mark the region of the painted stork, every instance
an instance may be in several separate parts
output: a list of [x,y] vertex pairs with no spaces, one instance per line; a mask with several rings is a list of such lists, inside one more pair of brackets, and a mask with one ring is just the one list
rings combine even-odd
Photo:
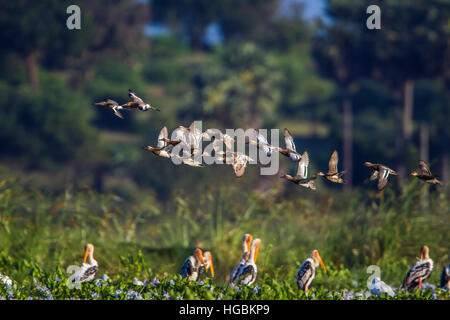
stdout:
[[237,282],[240,284],[250,285],[254,283],[256,279],[257,275],[257,269],[256,262],[260,245],[261,245],[261,241],[258,237],[252,241],[249,256],[245,262],[240,268],[237,277]]
[[291,175],[286,174],[280,177],[290,181],[300,186],[314,190],[316,190],[315,184],[313,180],[317,179],[317,175],[312,176],[308,178],[307,176],[308,174],[309,156],[307,151],[304,151],[300,161],[298,163],[298,167],[297,174],[295,177],[289,176]]
[[188,257],[183,264],[181,268],[180,273],[182,277],[182,279],[187,278],[192,281],[198,281],[200,273],[200,268],[203,264],[204,270],[208,270],[205,260],[206,260],[201,249],[197,248],[194,252],[194,254]]
[[419,260],[411,267],[406,276],[402,284],[401,288],[406,290],[411,291],[418,288],[421,289],[423,280],[427,279],[431,275],[433,268],[433,262],[429,255],[429,248],[425,245],[421,247]]
[[309,289],[312,282],[315,277],[316,269],[320,264],[326,273],[326,268],[319,254],[318,250],[312,250],[310,257],[305,260],[300,267],[297,274],[297,285],[299,290],[304,290],[305,292]]
[[379,296],[383,293],[385,293],[391,297],[393,297],[395,294],[392,288],[384,282],[378,277],[375,277],[372,281],[371,285],[369,286],[370,292],[371,294]]
[[121,106],[121,107],[126,108],[133,108],[138,109],[142,111],[153,110],[159,111],[161,110],[157,108],[152,106],[148,103],[145,103],[142,98],[136,95],[136,93],[130,89],[128,91],[128,96],[133,100],[122,105]]
[[212,259],[212,255],[210,251],[206,251],[203,255],[204,264],[200,265],[199,270],[199,277],[202,273],[203,272],[207,272],[208,270],[209,269],[211,273],[211,276],[214,277],[214,269]]
[[[450,290],[450,264],[447,265],[443,267],[440,279],[440,288],[443,289]],[[449,260],[450,260],[450,255],[448,256]]]
[[229,277],[229,282],[230,284],[235,281],[237,280],[237,276],[240,269],[245,263],[245,261],[249,258],[250,248],[253,237],[249,234],[245,234],[242,239],[242,247],[243,247],[241,260],[239,262],[233,269]]
[[425,161],[421,160],[419,162],[420,174],[416,171],[411,172],[410,175],[415,176],[421,180],[427,183],[432,184],[443,184],[438,180],[438,176],[431,173],[430,169],[428,165]]
[[94,248],[93,244],[89,243],[85,245],[85,252],[83,261],[83,265],[78,269],[74,277],[75,281],[78,282],[83,282],[90,281],[94,279],[97,273],[98,269],[98,264],[96,260],[94,258]]
[[370,162],[364,162],[364,165],[373,169],[373,171],[369,179],[371,181],[372,181],[378,178],[378,184],[377,186],[379,191],[383,190],[386,187],[388,180],[389,175],[397,175],[397,173],[393,170],[381,164],[374,164]]
[[320,171],[316,174],[323,177],[327,180],[331,182],[344,184],[346,182],[340,177],[346,172],[344,171],[338,171],[337,167],[338,161],[338,154],[336,150],[335,149],[331,156],[329,162],[329,168],[327,173],[322,173],[324,172]]

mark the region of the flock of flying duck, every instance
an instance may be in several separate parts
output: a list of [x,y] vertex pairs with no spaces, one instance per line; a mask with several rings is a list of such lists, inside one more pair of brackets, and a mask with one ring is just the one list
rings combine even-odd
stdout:
[[[188,127],[180,126],[174,129],[173,135],[174,139],[169,139],[168,129],[164,125],[159,134],[156,147],[148,145],[144,149],[150,151],[157,156],[165,158],[177,158],[183,163],[190,166],[203,167],[203,164],[195,160],[194,156],[199,149],[204,138],[225,144],[228,150],[233,149],[235,140],[228,135],[213,131],[209,129],[203,132],[196,127],[194,122]],[[338,171],[338,152],[334,150],[329,160],[327,173],[320,171],[308,178],[309,155],[306,149],[302,154],[298,153],[292,136],[286,127],[284,133],[285,148],[276,147],[268,143],[267,139],[257,129],[253,129],[254,135],[247,143],[257,146],[269,158],[273,152],[278,152],[292,161],[298,163],[296,176],[285,174],[280,177],[303,187],[315,190],[316,188],[314,181],[317,177],[321,176],[328,181],[341,184],[346,183],[342,177],[346,170]],[[139,110],[143,111],[152,110],[161,111],[142,100],[135,92],[129,89],[128,94],[132,101],[120,105],[111,99],[101,102],[95,103],[95,105],[102,106],[112,111],[117,116],[124,119],[119,110]],[[231,164],[237,177],[243,177],[247,165],[252,159],[247,155],[239,152],[223,151],[216,151],[216,160]],[[387,186],[389,176],[397,175],[396,171],[382,164],[376,164],[369,162],[363,162],[364,166],[371,168],[372,172],[369,181],[378,180],[377,188],[380,192]],[[441,184],[437,175],[433,174],[425,161],[419,160],[420,173],[415,170],[409,174],[429,184]],[[171,150],[179,144],[185,145],[182,158]],[[185,150],[190,150],[189,157],[185,156]],[[204,151],[203,156],[211,155]]]
[[[330,157],[328,172],[318,172],[312,176],[308,177],[309,156],[307,150],[302,154],[297,152],[292,136],[288,129],[284,129],[284,136],[285,148],[276,147],[268,143],[265,137],[255,128],[255,138],[246,142],[258,146],[269,158],[274,151],[298,163],[297,175],[293,176],[286,174],[280,177],[303,187],[315,190],[314,180],[320,176],[333,183],[346,183],[342,178],[345,171],[338,171],[338,154],[335,150]],[[188,127],[180,126],[175,129],[175,139],[169,139],[167,127],[163,127],[159,134],[156,147],[146,146],[145,149],[161,157],[167,158],[178,157],[186,165],[201,167],[203,165],[192,158],[181,157],[171,153],[171,149],[180,143],[184,143],[193,155],[204,137],[211,138],[212,134],[209,129],[203,132],[196,128],[194,122]],[[255,282],[257,274],[257,267],[256,262],[261,242],[259,238],[253,239],[252,235],[246,233],[242,239],[242,255],[240,261],[231,272],[228,279],[229,284],[250,285]],[[192,281],[198,281],[201,275],[209,270],[214,278],[214,270],[211,252],[197,248],[192,255],[187,258],[183,264],[180,271],[182,278],[187,278]],[[422,282],[430,276],[433,269],[433,262],[429,256],[429,250],[427,246],[422,246],[419,259],[409,270],[402,284],[402,289],[410,291],[422,287]],[[326,273],[326,268],[317,250],[313,250],[308,258],[301,265],[297,273],[297,285],[299,290],[308,291],[315,276],[317,266],[321,265]],[[161,111],[142,100],[136,93],[129,89],[128,96],[133,100],[122,105],[110,99],[94,104],[109,109],[117,116],[124,119],[121,110],[131,110],[135,109],[143,111],[152,110]],[[82,267],[78,269],[74,276],[74,281],[83,282],[94,280],[98,271],[98,264],[94,257],[94,244],[88,243],[85,247],[84,257]],[[252,160],[249,156],[238,152],[222,152],[219,161],[227,160],[232,166],[237,177],[243,176],[248,162]],[[378,190],[382,190],[386,187],[389,175],[396,175],[395,171],[384,165],[365,162],[364,165],[373,169],[369,181],[378,180]],[[441,184],[436,175],[432,174],[427,164],[422,159],[419,163],[420,172],[414,171],[410,174],[427,183],[434,184]],[[393,294],[392,289],[378,278],[374,278],[371,289],[374,294],[384,292]],[[440,284],[441,288],[450,289],[450,264],[445,266],[442,271]],[[224,143],[231,150],[235,140],[227,135],[214,135],[212,139]],[[12,281],[6,276],[0,275],[1,282],[11,285]]]

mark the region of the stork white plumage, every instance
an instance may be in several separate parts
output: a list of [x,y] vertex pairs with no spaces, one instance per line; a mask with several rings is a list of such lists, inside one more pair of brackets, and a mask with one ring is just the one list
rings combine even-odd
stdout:
[[240,268],[237,277],[237,282],[240,284],[250,285],[254,283],[256,279],[257,275],[257,269],[256,262],[259,250],[261,243],[261,239],[257,238],[252,241],[249,256],[245,262]]
[[11,279],[8,276],[0,274],[0,284],[6,285],[7,287],[11,287],[13,283]]
[[315,277],[316,269],[320,264],[326,273],[326,268],[319,254],[318,250],[312,250],[310,257],[305,260],[300,267],[297,274],[297,285],[299,290],[304,290],[305,292],[309,289],[312,282]]
[[424,280],[431,276],[433,268],[433,262],[429,255],[429,248],[425,245],[421,247],[419,260],[411,267],[406,276],[402,284],[401,288],[410,291],[414,290],[418,288],[421,289],[423,280]]
[[229,283],[231,283],[237,280],[237,276],[239,272],[241,267],[245,264],[246,261],[249,257],[251,243],[253,238],[251,234],[245,234],[242,239],[242,255],[241,259],[238,264],[234,267],[229,277]]
[[211,272],[214,277],[214,271],[212,265],[212,256],[210,252],[206,252],[204,257],[203,252],[199,247],[194,252],[194,254],[188,257],[183,264],[181,268],[180,272],[182,279],[187,278],[192,281],[198,281],[200,274],[203,270],[207,270],[211,267]]
[[93,244],[89,243],[85,245],[85,252],[83,261],[83,265],[77,271],[73,279],[77,282],[85,282],[90,281],[94,279],[97,273],[98,269],[98,264],[96,260],[94,258],[94,248]]
[[395,294],[392,288],[380,279],[379,277],[375,277],[372,281],[372,282],[369,288],[371,294],[379,296],[383,293],[385,293],[390,296],[393,297]]

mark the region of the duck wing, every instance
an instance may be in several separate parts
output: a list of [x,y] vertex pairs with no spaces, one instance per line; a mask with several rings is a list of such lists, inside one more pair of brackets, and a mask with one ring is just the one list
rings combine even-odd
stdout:
[[378,177],[378,190],[383,190],[386,186],[388,181],[389,173],[389,169],[384,167],[380,167]]
[[332,153],[332,154],[329,161],[329,167],[328,174],[334,174],[338,172],[337,168],[338,160],[338,154],[336,150]]
[[168,144],[162,139],[167,139],[168,137],[168,130],[166,126],[164,126],[161,130],[158,137],[157,148],[159,148],[161,149],[167,146]]
[[297,177],[301,178],[302,179],[307,179],[309,160],[309,156],[307,151],[304,151],[304,152],[301,159],[298,163]]
[[144,101],[138,96],[137,96],[135,92],[130,89],[129,88],[128,95],[135,103],[140,104],[144,104]]
[[422,176],[423,175],[426,175],[431,176],[432,174],[428,165],[425,161],[421,160],[419,162],[419,167],[421,171]]

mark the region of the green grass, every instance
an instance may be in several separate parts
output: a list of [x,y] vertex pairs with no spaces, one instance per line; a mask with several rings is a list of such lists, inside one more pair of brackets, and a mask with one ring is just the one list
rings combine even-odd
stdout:
[[[284,185],[277,185],[264,194],[244,188],[239,184],[207,186],[203,193],[186,194],[183,190],[174,190],[169,201],[159,202],[151,192],[143,191],[132,200],[123,199],[114,194],[99,194],[89,189],[75,191],[69,187],[62,193],[50,192],[13,178],[0,181],[0,272],[15,280],[14,299],[41,298],[33,279],[50,290],[51,296],[57,299],[79,298],[84,299],[98,298],[107,299],[126,298],[128,290],[140,292],[142,298],[165,299],[165,292],[169,298],[200,299],[342,299],[347,291],[366,292],[367,267],[374,264],[380,266],[382,280],[394,287],[399,287],[408,269],[415,261],[421,245],[428,244],[435,267],[432,276],[425,281],[437,286],[443,265],[448,263],[450,237],[449,228],[450,224],[448,188],[435,188],[424,197],[425,186],[416,180],[399,191],[387,189],[381,198],[370,191],[360,190],[349,193],[332,190],[314,193],[300,188],[289,194],[283,191]],[[258,262],[258,279],[252,287],[235,289],[226,286],[226,278],[241,256],[241,237],[248,232],[262,240]],[[84,245],[91,241],[95,246],[95,257],[99,263],[99,274],[108,274],[112,280],[106,287],[97,287],[95,283],[82,283],[82,290],[68,289],[65,283],[70,274],[64,272],[69,265],[80,264]],[[178,272],[185,259],[197,247],[212,251],[216,277],[200,286],[179,279]],[[297,290],[295,280],[298,267],[313,249],[318,249],[329,272],[318,271],[310,292],[306,294]],[[449,298],[448,293],[437,291],[434,297],[431,291],[424,290],[409,294],[398,294],[397,299]],[[133,276],[150,282],[157,276],[161,283],[138,288],[131,283]],[[8,290],[0,287],[0,295],[8,299]],[[176,285],[167,285],[171,279]],[[116,296],[117,290],[124,291]]]

